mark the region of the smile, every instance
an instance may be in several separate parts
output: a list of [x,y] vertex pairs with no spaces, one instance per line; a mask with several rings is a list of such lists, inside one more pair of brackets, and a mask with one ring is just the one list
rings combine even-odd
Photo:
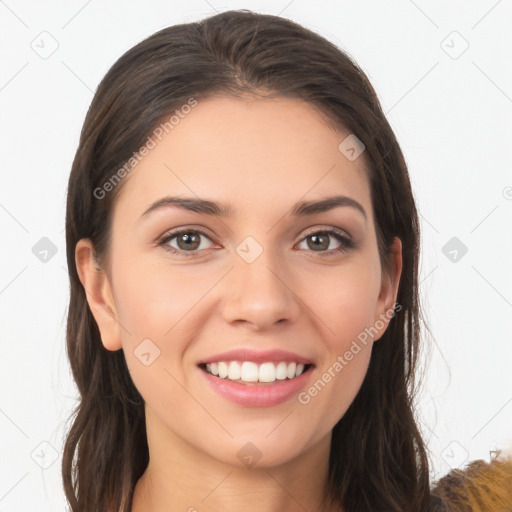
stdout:
[[292,380],[300,376],[307,370],[310,365],[306,365],[298,362],[265,362],[261,364],[250,361],[218,361],[204,364],[200,366],[208,373],[219,378],[241,383],[272,383],[276,381]]
[[256,350],[251,347],[241,347],[220,353],[208,355],[196,363],[201,376],[207,386],[224,399],[245,407],[270,407],[289,402],[302,390],[306,387],[314,372],[316,366],[315,359],[309,355],[292,352],[280,349]]

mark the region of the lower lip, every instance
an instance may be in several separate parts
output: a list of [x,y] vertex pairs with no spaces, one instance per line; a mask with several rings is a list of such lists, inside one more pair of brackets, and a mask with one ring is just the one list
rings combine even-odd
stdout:
[[241,405],[249,407],[268,407],[277,405],[285,402],[297,394],[305,385],[311,373],[313,367],[311,367],[297,378],[286,380],[277,380],[272,384],[242,384],[226,379],[222,379],[211,374],[201,369],[199,369],[213,389],[226,399]]

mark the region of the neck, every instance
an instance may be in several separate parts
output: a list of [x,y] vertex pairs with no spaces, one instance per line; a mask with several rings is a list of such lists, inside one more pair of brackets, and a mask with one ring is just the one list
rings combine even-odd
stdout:
[[[153,422],[147,426],[147,432],[150,460],[147,468],[135,487],[132,512],[205,512],[216,511],[231,512],[243,510],[247,512],[296,512],[300,511],[321,512],[328,510],[323,502],[328,474],[330,436],[292,460],[270,467],[257,467],[249,468],[231,465],[215,459],[197,449],[175,435],[163,426]],[[339,512],[338,507],[331,512]]]

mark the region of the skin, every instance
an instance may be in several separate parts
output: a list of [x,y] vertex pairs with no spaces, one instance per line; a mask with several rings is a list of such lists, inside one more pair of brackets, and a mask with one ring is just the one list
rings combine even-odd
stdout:
[[[315,362],[305,391],[348,350],[358,335],[390,311],[395,303],[402,266],[400,240],[394,239],[390,272],[381,269],[368,180],[363,168],[364,155],[350,162],[337,148],[349,132],[335,131],[313,107],[296,99],[236,99],[219,97],[203,100],[129,173],[114,209],[109,271],[95,268],[91,240],[83,239],[76,245],[76,264],[92,312],[98,324],[105,350],[123,350],[133,381],[144,398],[150,462],[135,490],[132,512],[161,511],[319,511],[327,474],[331,431],[355,397],[367,371],[372,345],[382,336],[390,320],[385,316],[380,330],[308,404],[300,404],[296,396],[282,404],[261,408],[244,407],[226,400],[209,386],[196,363],[201,359],[233,348],[284,349],[306,356]],[[141,219],[142,213],[155,201],[167,195],[199,198],[228,203],[236,213],[224,219],[168,206]],[[175,228],[200,228],[209,235],[193,246],[196,256],[172,254],[154,243]],[[367,220],[356,208],[345,206],[300,218],[289,214],[296,201],[321,199],[337,194],[348,196],[362,204]],[[309,234],[336,227],[356,243],[355,247],[337,253],[340,242],[331,235],[317,250]],[[244,260],[235,250],[248,235],[254,238],[264,251],[252,264]],[[144,339],[151,339],[161,354],[147,367],[133,353]],[[246,467],[236,454],[250,441],[262,455],[254,467]],[[192,252],[175,237],[168,245]]]

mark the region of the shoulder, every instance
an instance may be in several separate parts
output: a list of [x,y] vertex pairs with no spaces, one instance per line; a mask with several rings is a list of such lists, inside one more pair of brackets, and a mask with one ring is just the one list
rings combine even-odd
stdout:
[[452,470],[438,481],[431,490],[431,499],[429,512],[473,512],[496,511],[512,511],[512,458],[508,457],[504,459],[493,459],[489,464],[482,460],[475,460],[468,464],[464,470],[456,469]]

